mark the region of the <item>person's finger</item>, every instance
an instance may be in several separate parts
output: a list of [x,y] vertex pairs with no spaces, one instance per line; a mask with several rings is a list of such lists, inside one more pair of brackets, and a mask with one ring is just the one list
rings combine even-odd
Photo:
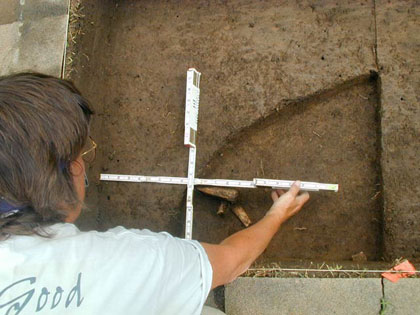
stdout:
[[300,188],[300,181],[295,181],[292,185],[288,192],[294,197],[296,197],[298,195]]
[[278,195],[277,191],[273,190],[271,193],[271,195],[273,202],[274,202],[279,199],[279,195]]
[[277,193],[279,197],[285,193],[286,192],[282,189],[276,189]]
[[304,204],[309,200],[310,196],[308,192],[305,192],[300,195],[296,197],[296,199],[299,203],[299,204],[303,205]]

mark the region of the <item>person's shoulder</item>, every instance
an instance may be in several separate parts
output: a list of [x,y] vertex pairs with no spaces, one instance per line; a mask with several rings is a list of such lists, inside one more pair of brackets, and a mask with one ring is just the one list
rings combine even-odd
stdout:
[[50,246],[58,247],[75,248],[80,253],[84,251],[91,257],[101,257],[105,256],[114,257],[118,257],[122,259],[133,259],[133,252],[146,254],[150,257],[156,257],[164,246],[162,246],[164,238],[169,237],[167,233],[155,233],[148,230],[129,229],[119,226],[104,231],[90,230],[84,231],[79,229],[76,225],[67,223],[53,225],[49,227],[49,231],[55,235],[48,241]]
[[129,229],[122,226],[111,228],[105,231],[91,230],[80,230],[75,224],[69,223],[58,223],[47,227],[43,229],[47,234],[52,236],[54,238],[68,237],[77,236],[94,236],[104,238],[115,238],[129,236],[133,236],[147,238],[156,238],[167,237],[170,235],[166,232],[156,233],[151,231],[147,229]]
[[122,226],[119,226],[103,231],[92,230],[88,231],[81,231],[74,224],[68,223],[60,223],[49,227],[48,232],[52,234],[54,239],[58,241],[82,244],[88,244],[100,247],[102,245],[108,248],[126,248],[151,249],[168,254],[174,254],[174,252],[199,252],[201,255],[204,251],[199,242],[192,240],[187,240],[173,236],[166,232],[153,232],[147,229],[129,229]]
[[166,232],[154,232],[147,229],[142,229],[126,228],[122,226],[118,226],[102,232],[94,231],[89,232],[101,237],[120,238],[129,238],[136,239],[144,241],[158,242],[173,238],[173,236]]
[[122,226],[113,227],[105,231],[90,230],[86,231],[81,231],[74,224],[66,223],[62,223],[50,227],[54,234],[56,239],[70,239],[87,242],[110,243],[114,242],[121,244],[125,242],[134,244],[147,246],[148,245],[155,245],[160,244],[159,246],[174,239],[175,238],[166,232],[153,232],[147,229],[138,229],[126,228]]

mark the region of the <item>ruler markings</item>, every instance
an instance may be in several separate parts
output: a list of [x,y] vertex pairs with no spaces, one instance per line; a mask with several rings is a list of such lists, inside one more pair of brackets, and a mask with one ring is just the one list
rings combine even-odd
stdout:
[[192,239],[193,214],[193,200],[194,180],[195,167],[196,147],[190,147],[189,152],[189,161],[190,161],[188,169],[187,187],[186,210],[186,215],[185,236],[186,239]]
[[[217,186],[224,187],[247,188],[267,187],[276,188],[290,188],[294,181],[262,179],[255,179],[251,181],[222,179],[205,179],[195,178],[192,186]],[[136,182],[162,183],[184,185],[188,185],[188,178],[182,177],[162,177],[156,176],[154,177],[138,175],[137,176],[131,175],[101,174],[100,180],[105,181]],[[303,182],[301,184],[301,190],[305,191],[307,190],[311,191],[315,190],[338,191],[338,185],[312,182]]]
[[195,180],[196,152],[196,138],[198,123],[199,97],[200,92],[199,87],[201,73],[192,68],[190,68],[187,73],[186,109],[185,126],[185,131],[184,144],[189,147],[189,156],[187,186],[186,211],[185,238],[188,239],[192,239],[193,217],[193,195]]
[[[183,177],[153,176],[112,174],[101,174],[99,178],[103,181],[136,182],[175,184],[187,185],[186,212],[185,239],[192,239],[193,215],[193,191],[195,185],[202,185],[228,187],[247,188],[265,187],[280,188],[290,188],[294,181],[255,178],[251,181],[241,180],[219,179],[203,179],[195,178],[196,152],[196,145],[200,91],[199,86],[200,84],[201,74],[193,68],[190,68],[187,73],[185,119],[184,145],[189,147],[189,157],[187,178]],[[312,182],[301,182],[301,190],[317,191],[319,190],[338,191],[338,185]]]

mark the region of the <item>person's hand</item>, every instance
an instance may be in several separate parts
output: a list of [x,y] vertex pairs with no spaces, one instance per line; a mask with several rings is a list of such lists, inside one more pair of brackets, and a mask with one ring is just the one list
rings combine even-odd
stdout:
[[300,185],[300,181],[296,181],[287,192],[279,189],[277,190],[273,190],[271,195],[274,203],[270,209],[265,216],[275,216],[282,223],[289,219],[292,216],[296,214],[309,199],[309,194],[306,192],[299,195]]

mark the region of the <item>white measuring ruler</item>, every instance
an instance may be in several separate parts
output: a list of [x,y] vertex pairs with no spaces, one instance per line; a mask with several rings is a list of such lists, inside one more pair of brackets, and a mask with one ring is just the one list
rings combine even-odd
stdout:
[[[103,181],[138,182],[187,185],[186,212],[185,239],[192,239],[193,217],[193,191],[195,185],[215,186],[226,187],[246,188],[269,187],[283,189],[290,188],[294,181],[290,180],[263,179],[255,178],[251,181],[226,179],[203,179],[195,178],[196,152],[196,146],[198,119],[199,101],[200,91],[199,87],[201,74],[193,68],[190,68],[187,73],[186,96],[185,126],[184,143],[189,149],[188,176],[184,177],[153,176],[135,175],[109,174],[101,174],[100,179]],[[338,192],[339,184],[329,184],[313,182],[301,182],[301,190],[312,191],[319,191],[321,190]]]
[[[291,180],[286,180],[264,179],[256,178],[251,181],[242,180],[220,179],[206,179],[194,178],[194,186],[214,186],[223,187],[246,188],[268,187],[280,189],[287,189],[295,182]],[[108,174],[101,174],[100,180],[105,181],[130,182],[149,183],[171,184],[186,185],[188,184],[188,178],[182,177],[155,176],[133,175]],[[332,191],[337,192],[339,188],[339,184],[332,184],[302,181],[301,184],[300,190],[305,191]]]
[[195,180],[196,150],[196,144],[198,121],[199,98],[200,92],[199,86],[201,74],[193,68],[190,68],[187,72],[186,95],[185,131],[184,138],[184,145],[189,146],[189,155],[188,170],[187,185],[186,208],[185,235],[185,239],[192,239],[193,217],[193,195]]

